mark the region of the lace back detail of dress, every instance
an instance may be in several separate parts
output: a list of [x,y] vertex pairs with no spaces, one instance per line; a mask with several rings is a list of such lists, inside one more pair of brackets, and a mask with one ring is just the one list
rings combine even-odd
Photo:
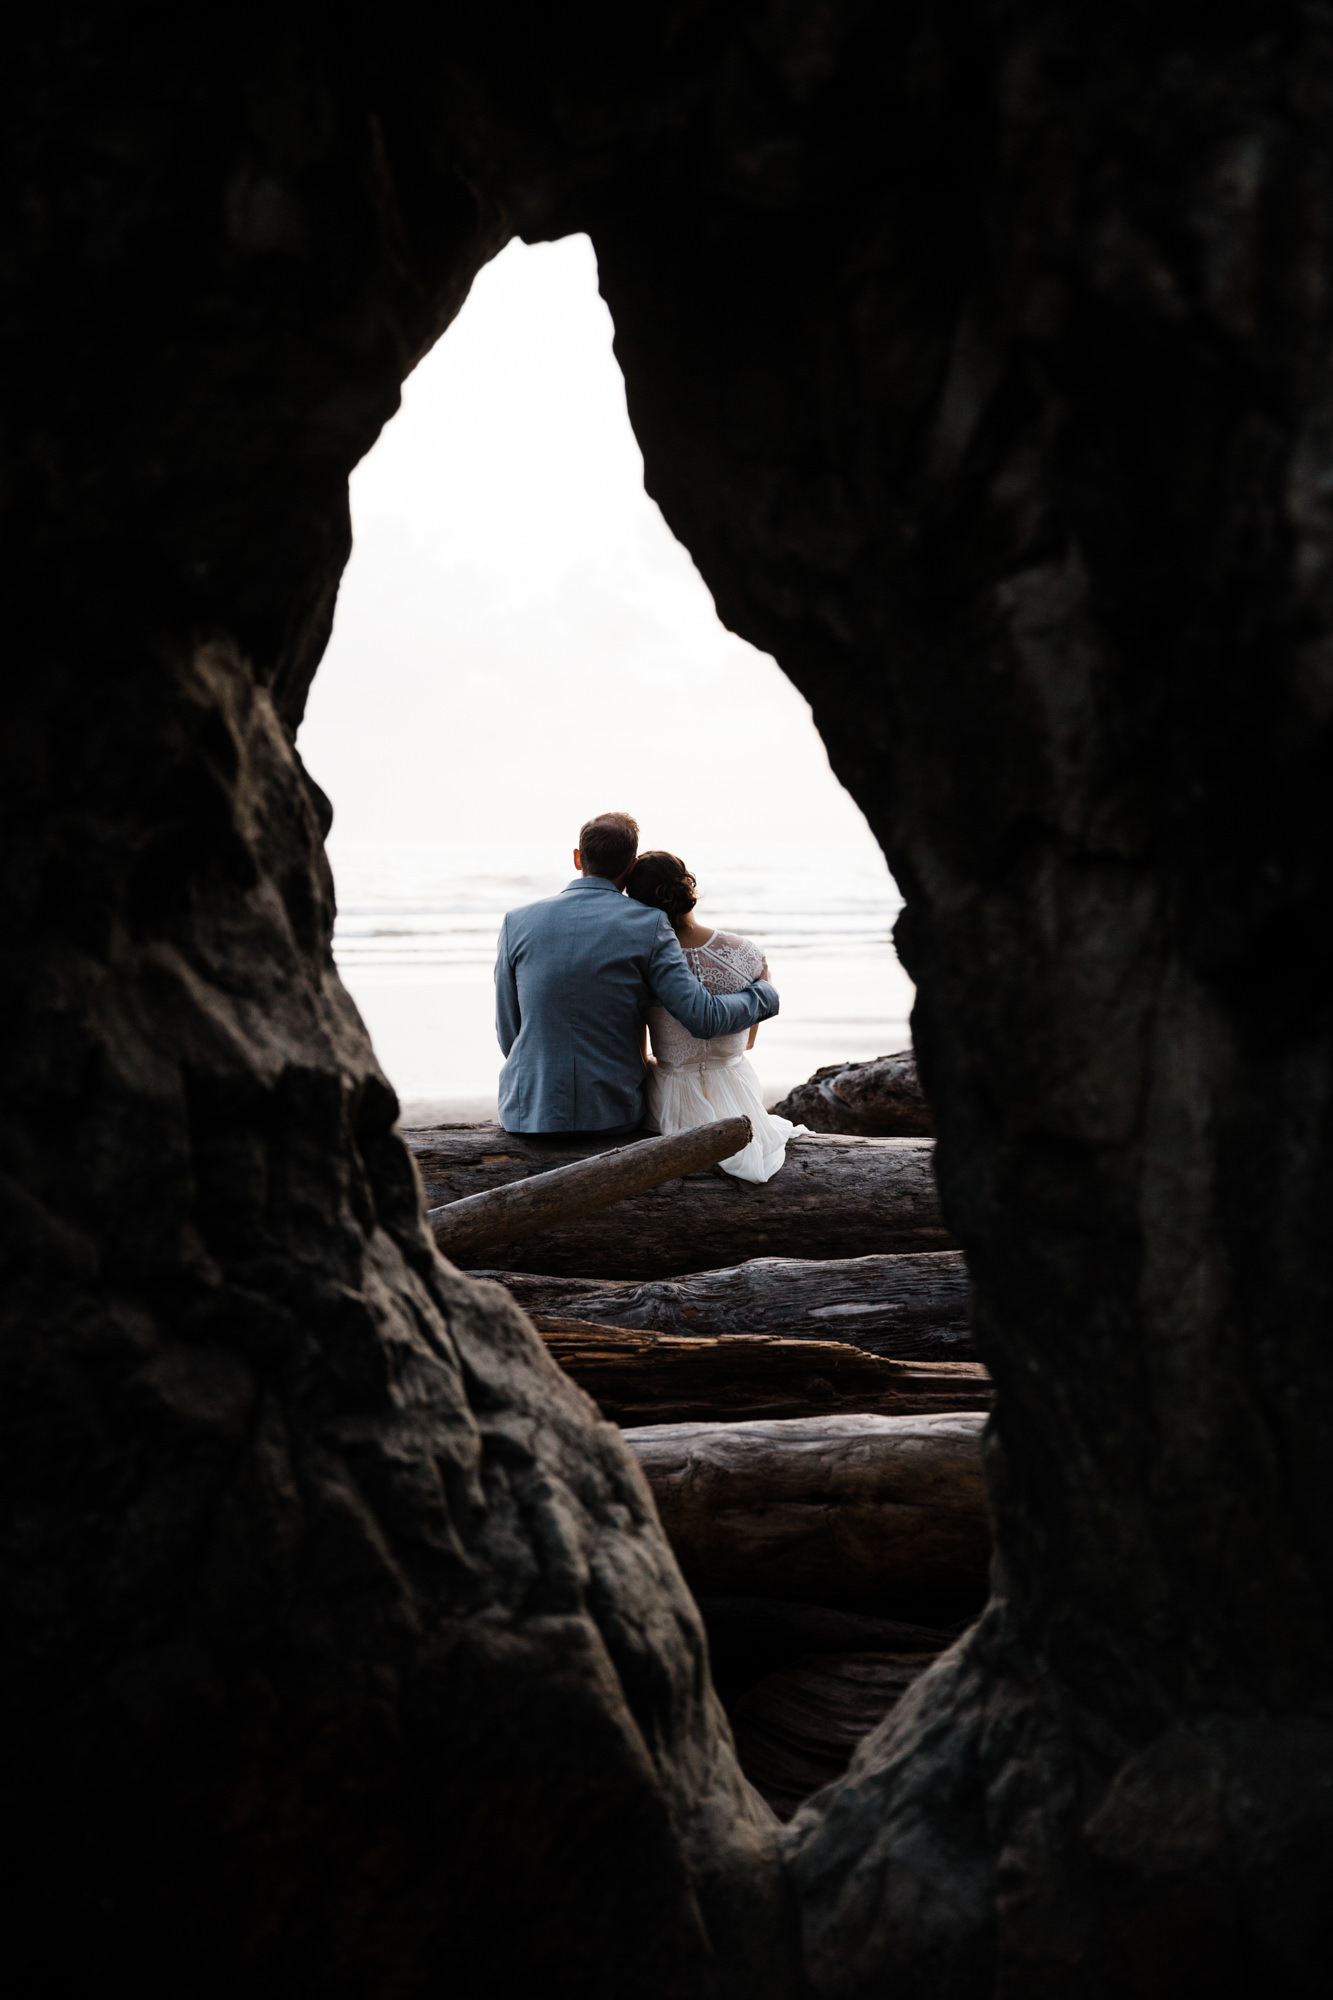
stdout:
[[708,991],[715,993],[728,993],[744,990],[759,974],[763,960],[762,952],[750,939],[716,930],[704,946],[687,949],[685,955],[692,971]]
[[[647,1086],[650,1115],[658,1130],[667,1134],[742,1115],[750,1120],[751,1140],[741,1151],[720,1163],[724,1171],[746,1182],[761,1183],[771,1178],[784,1163],[787,1140],[796,1127],[765,1109],[759,1081],[746,1055],[747,1029],[698,1042],[658,1004],[647,1014],[655,1065],[649,1070]],[[763,970],[763,953],[750,939],[715,931],[703,946],[685,950],[690,970],[711,993],[736,993],[750,984]]]
[[[716,995],[744,990],[758,975],[763,964],[763,954],[749,939],[716,931],[704,946],[685,949],[689,967],[705,988]],[[747,1031],[716,1037],[711,1042],[698,1041],[660,1005],[650,1007],[647,1018],[653,1054],[658,1062],[674,1067],[707,1059],[731,1060],[744,1052],[748,1037]]]

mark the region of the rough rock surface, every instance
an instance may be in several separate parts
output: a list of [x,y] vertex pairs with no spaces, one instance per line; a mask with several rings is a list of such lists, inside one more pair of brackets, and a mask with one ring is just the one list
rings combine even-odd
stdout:
[[837,1064],[821,1068],[772,1107],[775,1112],[814,1131],[870,1136],[934,1136],[934,1122],[919,1079],[914,1053],[909,1049],[866,1062]]
[[744,1694],[731,1712],[737,1751],[746,1774],[781,1819],[789,1820],[806,1798],[843,1775],[857,1746],[881,1723],[930,1664],[934,1655],[861,1652],[808,1655],[770,1673]]
[[791,1992],[793,1951],[769,1814],[743,1781],[707,1674],[702,1630],[633,1462],[512,1306],[449,1272],[433,1252],[393,1099],[332,963],[326,807],[292,744],[348,547],[346,477],[395,406],[401,378],[442,329],[513,222],[449,165],[450,142],[407,108],[421,51],[397,42],[393,12],[319,20],[279,1],[248,29],[234,15],[81,7],[5,25],[6,719],[0,738],[5,961],[0,1037],[5,1290],[0,1335],[5,1823],[14,1836],[4,1887],[7,1964],[45,1990],[215,1995],[754,1994]]
[[650,487],[735,628],[773,652],[804,694],[907,899],[899,930],[947,1217],[973,1273],[976,1338],[998,1386],[989,1471],[999,1555],[995,1604],[788,1832],[819,2000],[914,1996],[1322,1993],[1333,1812],[1331,1060],[1333,611],[1333,43],[1318,5],[794,4],[551,8],[162,10],[75,4],[6,19],[3,917],[6,1804],[24,1865],[6,1881],[57,1985],[71,1960],[141,1992],[393,1992],[789,1990],[778,1876],[708,1694],[695,1621],[623,1455],[521,1327],[435,1265],[388,1093],[330,964],[324,807],[291,746],[348,546],[346,480],[484,260],[509,236],[591,232]]
[[95,1971],[145,1994],[518,1992],[534,1982],[598,1994],[786,1991],[787,1939],[766,1812],[745,1791],[706,1672],[703,1634],[635,1467],[513,1306],[450,1272],[433,1253],[410,1160],[391,1130],[395,1106],[328,960],[329,897],[304,781],[268,698],[216,651],[163,660],[147,679],[166,713],[132,707],[132,674],[87,708],[140,745],[135,771],[104,774],[48,687],[34,707],[87,761],[62,802],[63,834],[97,881],[30,910],[9,1026],[25,1039],[6,1124],[11,1232],[3,1349],[6,1804],[23,1840],[6,1878],[16,1962],[38,1957],[54,1992]]

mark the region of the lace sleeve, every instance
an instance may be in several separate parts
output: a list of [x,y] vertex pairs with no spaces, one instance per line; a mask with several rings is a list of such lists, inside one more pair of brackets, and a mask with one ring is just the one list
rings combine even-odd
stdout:
[[763,952],[752,939],[726,934],[725,945],[731,962],[748,984],[759,976],[763,963]]
[[753,941],[738,935],[719,931],[714,933],[706,945],[689,951],[687,955],[692,969],[706,989],[717,993],[741,991],[760,975],[764,954]]

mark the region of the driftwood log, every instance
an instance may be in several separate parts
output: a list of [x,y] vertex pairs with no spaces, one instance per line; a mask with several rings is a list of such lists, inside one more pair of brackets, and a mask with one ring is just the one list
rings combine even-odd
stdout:
[[669,1135],[651,1137],[472,1194],[433,1209],[428,1216],[438,1248],[456,1262],[467,1262],[484,1250],[492,1251],[560,1224],[567,1224],[681,1177],[713,1166],[743,1150],[753,1133],[748,1117],[740,1116]]
[[595,1400],[604,1416],[624,1428],[648,1425],[780,1419],[848,1413],[903,1415],[989,1409],[994,1392],[986,1369],[970,1363],[920,1363],[883,1359],[841,1342],[766,1338],[762,1336],[686,1337],[538,1315],[533,1320],[554,1359]]
[[908,1049],[870,1061],[822,1067],[774,1107],[776,1112],[814,1131],[869,1136],[931,1136],[935,1130],[932,1115],[919,1081],[913,1050]]
[[661,1520],[687,1581],[697,1593],[772,1596],[937,1620],[977,1607],[985,1594],[990,1538],[980,1454],[981,1414],[914,1416],[859,1415],[729,1424],[682,1424],[627,1430],[623,1437],[649,1480]]
[[879,1355],[911,1360],[976,1360],[968,1319],[968,1279],[962,1252],[947,1251],[820,1261],[760,1257],[728,1268],[640,1282],[575,1278],[487,1269],[473,1275],[497,1278],[528,1313],[682,1335],[760,1335],[837,1340]]
[[[954,1247],[943,1222],[933,1172],[933,1144],[927,1140],[854,1138],[811,1134],[790,1142],[785,1164],[772,1181],[756,1187],[713,1168],[623,1200],[595,1215],[549,1228],[484,1260],[490,1268],[593,1277],[662,1277],[732,1264],[767,1251],[820,1260],[894,1251],[932,1251]],[[507,1134],[498,1126],[457,1126],[410,1130],[402,1134],[414,1154],[430,1206],[447,1203],[611,1150],[597,1142],[537,1139]]]
[[931,1626],[834,1607],[772,1598],[704,1596],[695,1598],[708,1634],[710,1660],[714,1681],[730,1713],[740,1696],[758,1681],[808,1655],[874,1651],[934,1657],[956,1641],[964,1627],[962,1622],[952,1627]]
[[857,1746],[893,1709],[937,1655],[933,1653],[859,1652],[808,1656],[767,1676],[742,1695],[730,1714],[738,1757],[746,1776],[782,1820],[790,1819],[807,1797],[843,1775]]

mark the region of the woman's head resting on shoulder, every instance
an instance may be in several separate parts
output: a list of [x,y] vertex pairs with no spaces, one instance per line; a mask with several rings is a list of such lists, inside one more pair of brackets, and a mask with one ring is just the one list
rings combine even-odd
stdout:
[[648,906],[662,910],[675,928],[686,923],[697,902],[697,882],[680,858],[664,850],[651,850],[640,854],[625,883],[625,891],[628,896]]

